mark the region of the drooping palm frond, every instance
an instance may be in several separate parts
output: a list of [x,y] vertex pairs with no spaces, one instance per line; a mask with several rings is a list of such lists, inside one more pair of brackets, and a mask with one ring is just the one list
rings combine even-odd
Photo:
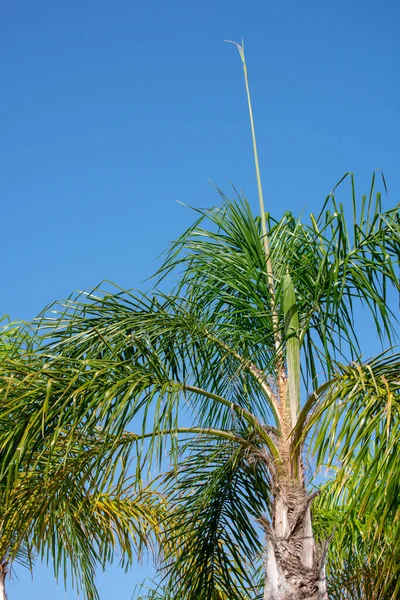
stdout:
[[215,336],[178,301],[166,299],[162,302],[129,294],[126,299],[112,296],[90,296],[86,303],[68,303],[55,328],[48,321],[44,349],[20,360],[6,360],[2,376],[3,406],[2,419],[18,410],[20,417],[12,434],[7,429],[0,443],[8,465],[24,451],[26,441],[32,437],[37,441],[52,429],[56,433],[65,424],[64,433],[75,423],[89,431],[98,425],[113,436],[122,434],[133,418],[140,418],[139,433],[145,435],[147,427],[157,435],[165,430],[174,433],[178,426],[178,415],[184,406],[188,414],[193,414],[201,427],[221,429],[224,437],[232,426],[232,417],[252,424],[275,455],[276,450],[269,434],[261,425],[271,415],[277,422],[272,389],[259,368]]
[[[249,393],[257,390],[254,380],[259,385],[255,374],[257,363],[252,366],[249,350],[238,348],[232,337],[233,332],[219,330],[206,314],[202,314],[197,306],[186,299],[160,294],[138,296],[130,292],[103,295],[99,292],[86,295],[64,305],[57,314],[58,318],[55,322],[49,319],[42,322],[52,340],[59,342],[51,349],[56,352],[61,348],[63,355],[72,351],[74,357],[104,359],[133,362],[138,365],[148,365],[166,377],[180,381],[195,382],[199,388],[210,388],[218,394],[249,403]],[[256,405],[263,418],[267,418],[268,405],[264,399]],[[260,397],[259,391],[252,401],[253,406]]]
[[[366,509],[379,511],[389,498],[395,499],[399,483],[398,477],[400,426],[400,354],[383,353],[363,364],[354,363],[349,366],[337,365],[337,372],[331,381],[315,392],[305,405],[299,419],[297,434],[295,440],[306,436],[310,430],[314,429],[311,446],[316,454],[318,466],[324,465],[335,468],[336,491],[340,495],[346,485],[349,491],[349,501],[358,502],[361,511]],[[351,490],[351,480],[359,487],[359,472],[364,472],[364,488],[353,494]]]
[[[128,478],[124,451],[117,453],[113,444],[108,443],[112,453],[105,448],[107,441],[99,435],[93,435],[91,440],[79,439],[75,445],[59,436],[57,445],[53,446],[44,444],[45,449],[37,453],[32,453],[20,467],[18,477],[3,478],[0,485],[1,515],[1,553],[10,563],[19,558],[23,549],[27,548],[30,555],[38,555],[52,564],[56,578],[72,578],[72,584],[90,600],[98,597],[95,582],[96,568],[105,566],[119,555],[122,566],[128,566],[144,551],[152,550],[156,553],[156,538],[160,536],[165,515],[165,504],[161,496],[150,489],[138,490],[134,480]],[[69,445],[67,456],[63,445]],[[96,459],[101,452],[101,461]]]
[[316,455],[317,467],[329,469],[331,480],[316,507],[322,508],[335,519],[339,530],[334,539],[331,555],[332,572],[336,580],[336,597],[340,598],[339,585],[348,590],[346,597],[394,599],[399,590],[400,538],[400,486],[399,471],[400,453],[399,449],[400,431],[400,358],[399,354],[385,353],[362,364],[355,363],[349,366],[337,365],[337,372],[331,381],[311,396],[304,407],[298,423],[297,438],[305,437],[311,431],[310,448]]
[[[322,543],[330,538],[327,562],[327,574],[329,586],[329,597],[336,600],[396,600],[400,588],[398,566],[398,553],[397,549],[399,536],[397,511],[399,504],[399,495],[395,499],[395,503],[382,519],[382,513],[368,510],[363,512],[357,502],[349,502],[349,492],[354,495],[354,482],[351,486],[351,490],[346,489],[338,502],[335,492],[335,483],[331,481],[323,487],[313,506],[313,525],[318,540]],[[359,482],[360,489],[365,484],[361,476]]]
[[260,449],[258,456],[237,444],[218,441],[211,443],[207,440],[192,440],[183,450],[182,459],[177,468],[166,476],[165,491],[169,499],[171,510],[170,518],[166,523],[167,536],[172,549],[166,555],[160,570],[160,587],[163,598],[173,597],[177,599],[193,600],[200,597],[206,600],[220,599],[245,600],[257,598],[261,588],[261,580],[257,578],[255,566],[261,566],[261,542],[256,524],[260,511],[269,511],[270,491],[268,470]]
[[[37,347],[29,329],[14,324],[2,329],[0,339],[1,379],[17,392],[8,397],[7,388],[3,390],[0,429],[2,468],[0,479],[0,554],[8,565],[19,564],[32,570],[35,555],[52,564],[56,578],[69,578],[74,587],[90,600],[98,598],[95,582],[96,568],[105,566],[118,556],[124,568],[145,551],[156,551],[156,539],[160,537],[165,510],[165,503],[161,496],[150,489],[140,489],[132,476],[130,465],[134,440],[122,435],[117,441],[106,435],[99,428],[89,431],[82,426],[56,429],[60,415],[51,420],[50,390],[45,375],[46,367],[35,354]],[[24,388],[12,383],[20,378],[25,382]],[[31,393],[35,390],[45,394]]]
[[[212,392],[175,380],[168,379],[163,372],[156,372],[148,366],[135,367],[127,362],[115,365],[110,361],[66,361],[57,359],[46,368],[45,378],[37,377],[35,371],[27,375],[23,374],[22,379],[5,390],[2,416],[4,423],[0,440],[3,460],[7,458],[5,467],[9,476],[11,468],[18,469],[21,461],[33,449],[29,441],[34,435],[36,452],[41,450],[43,434],[43,423],[47,423],[45,433],[49,431],[57,437],[61,434],[66,436],[79,435],[79,431],[90,432],[101,423],[102,435],[132,443],[139,442],[141,438],[152,438],[152,445],[159,455],[162,451],[163,439],[167,433],[172,441],[179,432],[178,415],[180,406],[198,406],[204,411],[207,406],[219,420],[218,414],[224,409],[222,416],[225,429],[211,428],[201,420],[200,427],[192,428],[194,432],[203,433],[207,431],[214,436],[239,439],[232,430],[235,420],[248,423],[277,458],[279,453],[271,436],[256,417],[240,404]],[[125,427],[136,417],[140,417],[139,433],[126,438]],[[19,414],[19,419],[12,432],[8,422],[16,410]],[[61,371],[66,365],[69,378],[63,378]],[[54,403],[44,401],[47,394],[54,399]],[[152,403],[153,413],[147,411]],[[67,423],[64,430],[59,423]],[[14,463],[9,462],[14,456]],[[146,433],[147,425],[150,433]]]

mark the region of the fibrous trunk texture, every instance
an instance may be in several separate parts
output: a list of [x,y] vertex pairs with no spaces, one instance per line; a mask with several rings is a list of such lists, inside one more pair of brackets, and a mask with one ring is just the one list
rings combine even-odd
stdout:
[[325,551],[318,552],[315,546],[312,529],[310,505],[312,499],[307,493],[302,483],[287,479],[276,484],[274,499],[272,510],[273,515],[272,526],[266,521],[261,520],[266,533],[266,552],[265,559],[266,581],[264,593],[264,600],[328,600],[325,577]]
[[0,564],[0,600],[7,600],[7,595],[5,589],[5,582],[6,576],[8,572],[8,562],[3,560]]

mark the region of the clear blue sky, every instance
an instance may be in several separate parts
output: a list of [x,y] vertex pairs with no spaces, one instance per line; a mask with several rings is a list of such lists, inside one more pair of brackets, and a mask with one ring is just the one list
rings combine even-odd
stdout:
[[[198,206],[209,206],[220,201],[207,178],[229,193],[231,182],[243,191],[257,208],[256,189],[241,65],[235,48],[222,40],[245,38],[267,207],[272,213],[317,211],[324,197],[347,170],[355,171],[359,193],[367,190],[373,169],[382,168],[389,186],[388,206],[400,200],[399,137],[400,76],[399,5],[398,0],[270,1],[205,0],[201,2],[104,0],[38,1],[17,0],[3,3],[0,24],[1,80],[0,113],[1,117],[0,176],[3,285],[0,301],[0,315],[7,313],[14,319],[34,317],[47,303],[108,279],[126,287],[137,287],[158,267],[157,256],[191,221],[192,215],[175,200]],[[44,569],[38,566],[33,587],[25,575],[9,587],[9,600],[65,598]],[[98,580],[102,599],[130,600],[137,569],[128,578],[116,572]],[[346,186],[339,195],[344,203],[350,198]],[[76,595],[68,592],[67,600],[75,600]]]

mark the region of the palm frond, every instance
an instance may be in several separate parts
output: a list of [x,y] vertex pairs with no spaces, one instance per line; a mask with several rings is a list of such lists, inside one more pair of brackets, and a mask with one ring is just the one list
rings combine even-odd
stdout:
[[118,553],[122,566],[128,566],[143,552],[151,551],[156,555],[156,539],[161,537],[162,521],[165,516],[165,502],[159,494],[150,489],[139,490],[133,476],[129,477],[129,463],[130,449],[123,439],[116,445],[102,436],[102,432],[94,432],[88,440],[82,431],[72,444],[70,437],[59,435],[56,443],[42,440],[42,449],[25,455],[17,473],[10,471],[0,480],[0,497],[2,509],[0,519],[1,529],[0,552],[10,562],[20,562],[36,555],[52,563],[56,578],[70,579],[73,586],[89,600],[98,598],[95,582],[96,569],[110,563]]
[[[333,379],[313,394],[305,406],[300,416],[297,437],[305,436],[314,426],[314,432],[311,445],[316,453],[317,464],[334,468],[337,493],[341,493],[344,486],[354,479],[357,485],[359,472],[367,468],[362,496],[350,494],[363,510],[367,507],[378,510],[380,503],[386,504],[388,498],[394,498],[392,487],[398,485],[397,467],[400,456],[398,442],[400,434],[399,425],[400,397],[400,354],[383,353],[363,364],[354,363],[349,366],[337,365],[337,373]],[[374,490],[378,487],[379,491],[375,499],[375,504],[371,505]]]
[[253,453],[248,453],[240,446],[220,441],[213,443],[197,441],[188,443],[177,471],[172,471],[166,478],[166,491],[172,510],[167,525],[167,535],[172,548],[171,553],[165,557],[160,576],[166,598],[172,589],[175,598],[196,599],[194,598],[246,600],[257,596],[261,585],[255,576],[254,563],[261,564],[261,547],[259,533],[255,527],[255,521],[263,511],[268,511],[270,490],[268,471],[261,455],[257,459]]
[[[330,482],[323,487],[313,506],[313,527],[320,544],[330,538],[327,565],[327,572],[330,596],[335,600],[362,600],[366,598],[373,600],[395,600],[399,591],[398,554],[399,528],[396,513],[397,509],[393,507],[386,513],[383,521],[381,512],[361,511],[358,503],[348,504],[348,493],[354,494],[354,486],[342,495],[339,502],[336,496],[334,482]],[[358,482],[360,491],[364,484],[363,479],[359,478]],[[398,507],[398,495],[396,501]]]

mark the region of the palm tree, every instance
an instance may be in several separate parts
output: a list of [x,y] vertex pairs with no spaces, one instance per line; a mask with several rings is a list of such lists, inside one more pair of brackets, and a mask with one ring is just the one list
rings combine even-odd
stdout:
[[[166,523],[172,552],[165,553],[157,589],[149,593],[151,598],[194,600],[239,600],[259,598],[266,600],[327,600],[325,564],[333,529],[317,540],[312,527],[312,505],[317,492],[309,490],[313,473],[324,463],[337,475],[329,498],[366,519],[371,541],[375,522],[367,517],[374,513],[384,522],[392,517],[394,539],[399,537],[399,511],[394,498],[399,485],[398,468],[399,355],[392,351],[362,362],[359,331],[369,317],[370,332],[392,346],[396,338],[397,317],[391,309],[392,291],[400,289],[396,271],[400,253],[399,207],[384,211],[373,179],[369,195],[357,202],[352,174],[344,176],[352,185],[352,220],[330,193],[319,215],[311,215],[306,224],[288,212],[278,221],[265,212],[258,163],[250,99],[248,92],[260,203],[260,217],[254,217],[245,198],[224,199],[220,207],[197,211],[198,219],[170,248],[154,289],[147,293],[97,289],[54,306],[39,321],[37,357],[22,369],[16,363],[3,379],[3,406],[24,416],[11,435],[1,441],[7,463],[18,467],[32,447],[41,455],[40,442],[44,422],[47,435],[58,437],[61,429],[67,440],[78,432],[101,431],[113,448],[127,435],[138,458],[137,479],[143,478],[155,458],[162,467],[168,459],[173,463],[161,486],[170,503],[170,519]],[[398,551],[394,547],[381,564],[398,574]],[[160,291],[161,283],[172,271],[179,282],[169,294]],[[310,467],[305,461],[307,446],[316,453]],[[248,91],[247,70],[243,52],[240,48]]]
[[[179,284],[171,294],[93,293],[66,302],[41,321],[44,369],[32,368],[41,377],[24,374],[8,392],[7,401],[12,408],[20,398],[26,407],[43,406],[43,390],[47,389],[46,422],[91,431],[97,426],[110,439],[119,439],[130,423],[141,431],[132,437],[139,456],[163,455],[169,441],[175,467],[163,486],[171,501],[174,520],[170,533],[180,553],[163,568],[170,575],[165,594],[173,587],[176,598],[256,598],[262,577],[252,570],[261,548],[265,565],[264,599],[327,598],[324,569],[327,543],[315,544],[311,519],[313,494],[309,494],[302,452],[307,433],[317,426],[313,444],[318,451],[317,464],[327,462],[338,471],[336,494],[342,493],[346,481],[348,498],[362,510],[374,511],[386,519],[398,485],[396,441],[398,437],[399,356],[390,352],[362,364],[355,322],[362,305],[371,316],[377,335],[395,337],[395,322],[387,297],[389,285],[399,288],[395,268],[400,248],[398,209],[382,212],[379,194],[373,207],[373,189],[368,200],[363,199],[350,234],[343,210],[331,195],[321,214],[305,225],[288,213],[280,220],[254,218],[246,201],[224,201],[223,207],[201,212],[199,220],[171,247],[160,276],[178,268],[181,272]],[[41,422],[27,414],[20,430],[40,433]],[[255,525],[257,518],[266,540],[261,543]],[[266,260],[263,221],[266,226],[269,246]],[[181,435],[186,441],[179,451],[176,441]],[[212,226],[204,229],[202,220],[208,219]],[[13,432],[21,450],[21,436]],[[349,468],[358,476],[349,480]]]

